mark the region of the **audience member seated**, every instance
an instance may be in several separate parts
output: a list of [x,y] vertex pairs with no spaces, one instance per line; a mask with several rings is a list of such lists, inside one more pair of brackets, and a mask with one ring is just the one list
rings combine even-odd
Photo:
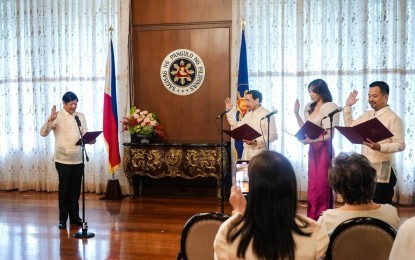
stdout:
[[393,245],[389,258],[389,260],[404,260],[413,259],[415,256],[415,217],[412,217],[404,222],[399,228],[398,232]]
[[329,209],[323,212],[318,221],[330,234],[338,225],[346,220],[357,217],[370,217],[382,220],[389,224],[397,230],[399,226],[399,219],[397,209],[389,204],[375,204],[373,200],[376,184],[376,171],[372,166],[368,159],[363,155],[356,153],[346,154],[348,153],[341,153],[333,160],[333,165],[329,170],[329,185],[335,192],[341,195],[345,203],[344,206],[334,209]]
[[234,186],[231,189],[230,202],[234,209],[233,215],[221,225],[214,241],[215,259],[318,259],[324,255],[328,246],[329,238],[325,230],[315,221],[297,213],[297,186],[296,177],[291,163],[281,154],[270,151],[265,151],[252,158],[248,169],[249,181],[249,192],[246,200],[240,189]]

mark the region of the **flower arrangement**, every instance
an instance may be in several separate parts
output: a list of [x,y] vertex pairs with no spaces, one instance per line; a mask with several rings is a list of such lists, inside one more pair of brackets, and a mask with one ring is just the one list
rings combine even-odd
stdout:
[[123,118],[122,125],[122,132],[128,131],[132,134],[145,135],[157,135],[165,139],[168,139],[164,131],[162,126],[158,122],[156,114],[145,110],[141,110],[133,106],[130,110],[130,116]]

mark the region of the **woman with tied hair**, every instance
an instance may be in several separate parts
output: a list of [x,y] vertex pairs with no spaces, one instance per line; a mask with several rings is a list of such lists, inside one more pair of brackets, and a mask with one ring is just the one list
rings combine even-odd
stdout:
[[[324,118],[330,113],[339,108],[333,101],[331,93],[325,81],[321,79],[316,79],[309,83],[308,88],[311,102],[306,105],[304,109],[304,120],[309,121],[321,127],[325,130],[317,139],[310,139],[307,135],[304,140],[299,141],[305,145],[309,144],[308,161],[308,180],[307,201],[308,205],[307,210],[307,216],[315,220],[317,220],[323,211],[334,206],[334,194],[330,189],[328,183],[328,170],[330,166],[331,156],[334,152],[330,153],[331,145],[331,138],[330,117]],[[299,113],[300,105],[298,98],[293,109],[299,126],[302,127],[304,122]],[[339,112],[333,115],[333,127],[339,125]]]
[[341,195],[345,203],[344,206],[334,209],[329,209],[325,211],[319,219],[318,222],[330,233],[341,223],[349,219],[359,217],[373,217],[384,221],[389,224],[397,230],[400,224],[397,209],[389,204],[377,204],[373,202],[376,185],[376,171],[368,159],[363,155],[356,153],[341,153],[333,160],[333,166],[329,170],[329,183],[332,189],[337,193]]
[[297,186],[296,177],[291,163],[282,155],[276,152],[265,151],[252,158],[248,167],[249,181],[249,192],[246,200],[239,188],[233,186],[231,190],[230,202],[234,209],[234,214],[220,226],[214,242],[215,259],[318,259],[325,254],[329,241],[327,234],[316,221],[297,213]]

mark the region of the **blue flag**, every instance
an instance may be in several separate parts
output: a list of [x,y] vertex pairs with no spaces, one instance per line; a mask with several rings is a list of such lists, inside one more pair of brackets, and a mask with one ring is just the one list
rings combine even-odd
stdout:
[[[236,120],[239,121],[241,120],[247,111],[245,103],[245,94],[249,91],[248,74],[248,68],[245,38],[245,30],[242,31],[242,36],[240,52],[239,67],[238,75],[237,98],[237,107]],[[235,147],[237,154],[238,159],[240,159],[242,155],[243,149],[243,142],[235,140]]]

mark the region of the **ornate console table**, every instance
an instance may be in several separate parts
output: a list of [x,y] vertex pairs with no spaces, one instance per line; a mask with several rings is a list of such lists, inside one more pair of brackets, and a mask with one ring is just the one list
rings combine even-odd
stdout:
[[[146,176],[157,179],[165,177],[180,177],[186,179],[192,179],[200,177],[211,177],[215,178],[217,186],[217,197],[221,198],[222,179],[221,156],[223,154],[223,163],[224,175],[228,172],[230,162],[229,149],[229,144],[225,144],[222,148],[221,154],[221,144],[209,143],[200,144],[196,143],[124,143],[124,152],[123,165],[125,173],[130,185],[131,196],[138,194],[133,179],[134,176]],[[141,193],[141,186],[138,192]]]

